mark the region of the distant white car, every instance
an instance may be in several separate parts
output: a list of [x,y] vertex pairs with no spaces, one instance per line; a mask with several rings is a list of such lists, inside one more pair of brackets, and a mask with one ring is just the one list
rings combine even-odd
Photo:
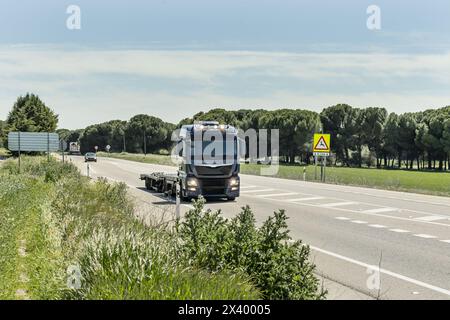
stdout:
[[96,153],[90,152],[89,152],[85,154],[85,162],[92,161],[97,162],[97,158]]

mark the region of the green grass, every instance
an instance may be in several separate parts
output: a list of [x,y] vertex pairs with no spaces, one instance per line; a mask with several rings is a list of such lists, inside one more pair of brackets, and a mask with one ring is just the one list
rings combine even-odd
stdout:
[[0,157],[8,157],[10,156],[10,152],[7,149],[3,148],[0,147]]
[[[326,183],[357,186],[409,192],[445,196],[450,196],[450,172],[433,172],[406,170],[384,169],[333,167],[326,167]],[[147,156],[140,154],[135,154],[99,153],[99,156],[104,156],[140,162],[165,165],[174,166],[169,156],[147,154]],[[299,180],[303,180],[303,170],[304,166],[294,165],[280,165],[278,172],[275,177],[288,179]],[[261,170],[264,166],[256,164],[241,164],[241,174],[257,175],[261,175]],[[306,166],[306,177],[307,181],[316,181],[315,176],[315,166]],[[320,166],[316,169],[320,180]]]
[[[331,167],[326,167],[326,182],[333,184],[360,186],[383,189],[437,195],[446,196],[450,196],[450,172],[429,172],[402,170],[398,170],[359,168]],[[298,166],[280,165],[279,170],[276,176],[281,178],[303,180],[303,170],[304,166]],[[260,175],[261,165],[253,164],[245,164],[241,166],[241,172],[245,174]],[[315,181],[315,166],[306,166],[306,181]],[[317,174],[320,179],[320,167],[317,167]]]
[[143,154],[119,153],[113,153],[99,152],[96,154],[100,157],[105,157],[121,159],[139,162],[146,163],[163,165],[174,166],[176,165],[171,161],[171,157],[166,155],[150,154],[145,155]]
[[[175,230],[167,227],[145,226],[135,218],[133,204],[128,197],[126,185],[122,184],[110,184],[103,180],[93,182],[79,174],[78,170],[71,164],[63,164],[54,160],[47,162],[45,158],[24,156],[22,160],[22,172],[18,173],[16,160],[7,160],[0,169],[0,254],[0,298],[5,299],[217,299],[257,299],[262,296],[245,273],[224,271],[212,273],[191,265],[189,258],[185,256]],[[79,289],[70,289],[67,284],[68,278],[67,272],[70,267],[78,268],[81,273]],[[25,248],[26,254],[21,254],[21,249]],[[26,293],[17,295],[18,290]]]

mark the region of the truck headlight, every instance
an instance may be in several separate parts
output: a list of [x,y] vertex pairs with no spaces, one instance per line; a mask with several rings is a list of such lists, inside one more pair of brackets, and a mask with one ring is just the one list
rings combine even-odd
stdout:
[[238,186],[239,184],[239,180],[236,178],[231,178],[230,181],[230,186]]
[[186,183],[188,187],[196,187],[198,186],[197,181],[196,179],[190,178],[192,179],[187,179]]

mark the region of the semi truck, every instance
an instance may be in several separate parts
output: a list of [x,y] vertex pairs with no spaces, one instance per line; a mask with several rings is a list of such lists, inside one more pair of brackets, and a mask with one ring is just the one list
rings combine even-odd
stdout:
[[157,172],[141,174],[140,179],[145,181],[146,189],[175,196],[178,188],[180,198],[185,201],[202,196],[206,198],[224,198],[231,201],[238,197],[240,192],[239,162],[243,141],[238,138],[238,130],[231,125],[222,125],[214,121],[206,121],[182,126],[177,137],[176,155],[179,166],[176,173]]
[[70,142],[69,145],[69,155],[79,155],[81,154],[80,149],[80,144],[77,142]]

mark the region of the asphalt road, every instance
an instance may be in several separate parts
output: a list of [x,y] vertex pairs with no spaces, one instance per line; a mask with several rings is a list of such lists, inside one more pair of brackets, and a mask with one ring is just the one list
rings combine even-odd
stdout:
[[[369,297],[383,299],[450,299],[450,198],[345,186],[341,186],[256,176],[241,175],[241,196],[234,202],[220,201],[208,202],[207,207],[222,210],[225,217],[234,217],[242,206],[249,205],[255,214],[257,221],[261,222],[278,209],[285,209],[289,217],[288,224],[293,238],[302,240],[312,248],[312,258],[317,266],[317,272],[326,278],[325,287],[329,288],[333,299],[346,298],[365,299]],[[117,159],[99,158],[98,163],[90,163],[90,176],[95,177],[105,177],[111,180],[125,182],[130,188],[132,194],[146,207],[170,212],[174,212],[174,204],[160,195],[145,191],[143,181],[139,180],[139,174],[157,171],[175,172],[175,168],[134,162]],[[81,157],[71,157],[72,161],[86,174],[86,165]],[[183,212],[189,209],[190,203],[183,203]],[[147,213],[143,210],[143,219]]]

